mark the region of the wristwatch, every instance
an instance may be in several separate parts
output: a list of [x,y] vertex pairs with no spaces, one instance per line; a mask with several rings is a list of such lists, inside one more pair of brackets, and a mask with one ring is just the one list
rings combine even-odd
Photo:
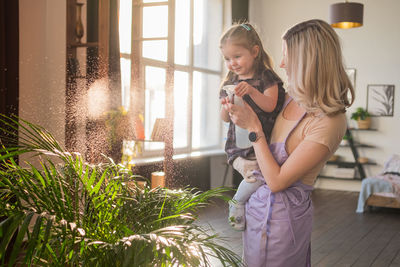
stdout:
[[255,132],[250,132],[248,136],[249,140],[252,142],[257,142],[260,138],[265,136],[266,135]]

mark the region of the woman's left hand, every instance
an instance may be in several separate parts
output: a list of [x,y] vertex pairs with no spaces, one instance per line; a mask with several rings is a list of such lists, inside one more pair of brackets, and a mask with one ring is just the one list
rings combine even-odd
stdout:
[[240,127],[249,131],[257,131],[262,130],[261,124],[256,114],[246,102],[245,106],[241,106],[230,103],[228,103],[224,106],[228,112],[229,115],[232,122],[236,125]]

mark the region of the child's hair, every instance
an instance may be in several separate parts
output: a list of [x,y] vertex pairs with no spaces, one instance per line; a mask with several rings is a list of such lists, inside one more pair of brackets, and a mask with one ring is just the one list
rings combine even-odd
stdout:
[[[262,44],[261,40],[257,32],[251,24],[247,23],[239,23],[231,26],[222,36],[220,40],[220,49],[228,42],[232,42],[233,44],[241,46],[251,51],[256,44],[259,48],[259,52],[254,62],[254,70],[256,74],[263,73],[264,70],[269,70],[273,72],[277,77],[279,77],[273,70],[273,64],[272,60],[269,56],[265,51]],[[230,70],[225,78],[225,81],[230,80],[236,75]]]
[[[342,112],[354,102],[354,89],[344,69],[341,48],[339,38],[331,26],[327,23],[321,20],[314,19],[300,23],[292,27],[284,34],[283,39],[286,43],[287,49],[286,63],[289,79],[288,93],[309,112],[322,112],[329,115]],[[349,91],[351,95],[350,101],[348,95]]]

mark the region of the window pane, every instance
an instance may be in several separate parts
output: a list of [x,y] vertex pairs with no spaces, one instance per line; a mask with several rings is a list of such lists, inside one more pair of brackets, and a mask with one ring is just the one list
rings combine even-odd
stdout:
[[164,63],[167,59],[167,42],[166,40],[162,40],[160,41],[143,41],[142,51],[143,55],[143,57],[157,60],[164,61]]
[[168,6],[152,6],[150,7],[143,7],[143,38],[162,37],[167,37],[168,31]]
[[223,0],[194,0],[194,34],[193,38],[194,44],[194,64],[196,67],[200,67],[219,71],[221,68],[221,57],[219,49],[219,39],[222,32],[222,13],[223,15],[222,4]]
[[190,1],[186,0],[176,0],[175,21],[175,64],[188,65],[189,63],[189,37],[190,31]]
[[179,148],[186,147],[188,144],[188,98],[188,73],[186,72],[175,71],[174,82],[174,104],[175,102],[174,109],[174,148]]
[[131,67],[131,60],[129,59],[121,58],[120,62],[121,72],[121,77],[122,97],[122,104],[125,108],[125,109],[129,110],[130,102],[130,87]]
[[[166,73],[165,69],[161,68],[146,66],[145,71],[145,131],[145,136],[150,138],[154,123],[157,118],[165,118],[165,87]],[[163,148],[163,143],[153,142],[155,143],[151,143],[145,142],[145,149],[151,150]]]
[[120,48],[120,52],[130,54],[131,52],[131,36],[132,14],[132,0],[120,0],[119,21],[119,30]]
[[193,148],[204,148],[219,145],[220,135],[220,127],[219,106],[219,91],[218,89],[220,81],[220,76],[198,72],[193,72],[193,101],[192,134],[192,144]]

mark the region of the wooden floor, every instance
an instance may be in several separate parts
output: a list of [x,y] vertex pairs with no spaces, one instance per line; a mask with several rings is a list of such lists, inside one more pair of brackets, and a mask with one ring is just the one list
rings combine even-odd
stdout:
[[[396,209],[373,208],[362,214],[355,213],[359,193],[339,191],[317,189],[312,192],[314,207],[314,217],[312,237],[312,266],[324,267],[333,266],[358,266],[363,267],[367,266],[382,267],[388,266],[393,267],[400,266],[400,210]],[[241,233],[231,229],[227,222],[227,204],[221,201],[216,201],[215,205],[208,207],[200,213],[199,219],[201,224],[210,224],[220,236],[227,237],[227,245],[240,256],[242,252]],[[222,266],[213,261],[212,266]]]

